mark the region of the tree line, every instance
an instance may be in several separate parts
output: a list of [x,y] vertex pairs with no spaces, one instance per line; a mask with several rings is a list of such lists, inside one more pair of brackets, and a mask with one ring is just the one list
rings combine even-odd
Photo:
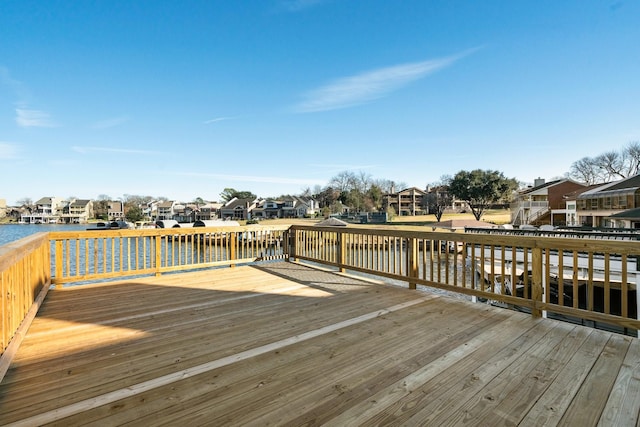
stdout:
[[[444,175],[440,180],[429,185],[429,191],[422,201],[425,212],[435,215],[438,221],[454,199],[465,202],[476,219],[480,219],[487,208],[496,203],[509,200],[513,192],[518,189],[520,183],[514,178],[508,178],[500,171],[476,169],[471,171],[462,170],[452,176]],[[343,171],[331,178],[326,186],[318,186],[303,189],[298,196],[311,197],[318,202],[323,216],[342,212],[346,209],[356,212],[380,211],[384,209],[384,196],[407,188],[407,184],[389,179],[374,179],[371,175],[364,172]],[[640,142],[631,142],[618,151],[610,150],[594,157],[585,157],[573,163],[566,176],[589,185],[603,183],[636,175],[640,172]],[[142,207],[154,200],[167,201],[167,197],[156,197],[125,194],[121,199],[127,220],[136,221],[143,219]],[[221,201],[227,202],[233,199],[258,198],[252,191],[225,188],[220,194]],[[95,202],[96,211],[106,213],[109,201],[113,200],[108,195],[100,194]],[[31,199],[25,198],[18,201],[19,205],[29,207],[33,205]],[[192,203],[203,205],[207,202],[200,197],[196,197]],[[272,198],[277,199],[288,195],[281,195]],[[397,212],[387,212],[393,216]]]
[[618,151],[614,150],[608,151],[594,157],[584,157],[572,164],[568,176],[577,181],[585,183],[589,185],[609,182],[614,180],[623,179],[636,175],[640,172],[640,142],[634,140]]

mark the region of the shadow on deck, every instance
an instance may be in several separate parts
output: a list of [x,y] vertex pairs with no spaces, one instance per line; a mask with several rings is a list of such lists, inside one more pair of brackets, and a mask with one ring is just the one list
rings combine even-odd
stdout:
[[292,263],[281,262],[51,290],[0,386],[0,425],[186,425],[555,425],[637,425],[640,402],[640,345],[637,339],[551,320],[535,319],[526,314],[397,287],[378,285]]

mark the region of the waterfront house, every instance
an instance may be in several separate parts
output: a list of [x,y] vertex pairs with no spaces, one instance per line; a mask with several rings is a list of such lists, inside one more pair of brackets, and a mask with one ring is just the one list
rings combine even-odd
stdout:
[[317,201],[310,197],[298,196],[286,196],[279,200],[269,199],[260,200],[252,211],[252,217],[259,219],[284,218],[301,218],[313,216],[319,211],[319,205]]
[[197,219],[200,208],[197,204],[193,203],[187,204],[176,204],[174,207],[174,219],[180,223],[194,223]]
[[399,216],[408,215],[419,215],[426,214],[424,200],[427,194],[427,192],[416,187],[410,187],[397,192],[393,192],[383,195],[383,211],[392,208]]
[[578,195],[576,199],[576,211],[580,225],[596,227],[619,227],[622,225],[631,225],[631,221],[625,212],[640,208],[640,174],[631,177],[613,182],[600,185],[583,192]]
[[156,220],[165,220],[174,219],[175,211],[175,205],[176,205],[175,201],[164,201],[158,203],[157,208],[157,215]]
[[547,183],[544,179],[539,178],[534,181],[534,186],[520,191],[516,195],[510,206],[511,210],[511,223],[515,225],[541,225],[545,224],[556,225],[565,225],[567,216],[566,195],[586,187],[585,185],[569,179],[559,179]]
[[68,204],[68,213],[63,214],[62,218],[65,223],[87,223],[89,218],[94,217],[93,201],[86,199],[75,199]]
[[203,205],[197,207],[196,216],[196,220],[199,221],[215,220],[219,218],[220,212],[220,208],[222,207],[222,203],[214,202],[208,202]]
[[65,205],[65,201],[61,198],[55,197],[43,197],[36,202],[33,211],[27,214],[21,216],[21,222],[28,223],[55,223],[61,214]]
[[159,202],[157,201],[151,201],[141,206],[143,214],[145,218],[146,219],[150,221],[155,219],[156,217],[157,219],[157,207]]
[[251,219],[253,210],[257,205],[259,201],[258,199],[245,198],[239,199],[234,197],[226,203],[220,208],[221,217],[222,219],[245,220]]
[[612,228],[619,228],[640,229],[640,208],[636,208],[632,209],[629,209],[610,216],[607,220]]
[[283,202],[277,200],[271,199],[265,199],[259,201],[255,207],[252,212],[252,217],[256,219],[272,219],[281,217],[281,207],[283,206]]
[[302,218],[306,216],[311,216],[315,214],[319,208],[317,202],[312,198],[297,196],[288,196],[283,199],[284,204],[282,207],[282,217],[287,218]]
[[108,201],[108,218],[112,221],[116,221],[124,219],[124,204],[120,201]]

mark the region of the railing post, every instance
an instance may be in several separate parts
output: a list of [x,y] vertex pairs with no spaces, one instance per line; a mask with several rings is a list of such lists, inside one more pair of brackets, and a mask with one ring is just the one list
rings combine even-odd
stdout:
[[62,240],[55,240],[55,278],[56,288],[61,288],[63,280],[63,255],[62,250],[63,246],[62,244]]
[[[155,275],[160,277],[161,273],[160,269],[161,267],[162,259],[161,257],[162,253],[161,246],[162,236],[158,234],[155,237]],[[167,249],[168,251],[168,247],[167,245]]]
[[336,233],[337,240],[338,258],[337,260],[339,265],[339,270],[342,274],[347,270],[344,268],[346,257],[346,242],[343,236],[345,234],[338,230]]
[[289,228],[288,237],[287,243],[289,252],[289,257],[295,261],[299,260],[297,258],[297,242],[298,230]]
[[542,317],[542,311],[539,307],[539,303],[542,303],[543,287],[542,249],[535,246],[532,250],[532,269],[531,296],[533,304],[532,313],[532,317]]
[[[419,274],[418,269],[418,242],[416,238],[409,238],[407,244],[407,272],[410,278],[417,278]],[[409,281],[409,289],[416,289],[417,282]]]
[[[229,260],[232,261],[237,259],[237,253],[238,239],[238,233],[234,232],[230,232],[230,251]],[[230,263],[231,268],[235,267],[235,263]]]
[[285,257],[285,261],[290,261],[291,254],[291,250],[290,235],[291,234],[290,229],[288,229],[283,232],[282,238],[283,244],[283,254]]

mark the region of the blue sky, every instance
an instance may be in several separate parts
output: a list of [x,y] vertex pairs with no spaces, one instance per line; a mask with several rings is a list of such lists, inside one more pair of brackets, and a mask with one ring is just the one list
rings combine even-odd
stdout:
[[225,187],[251,191],[263,197],[300,193],[305,187],[323,186],[340,171],[360,172],[422,188],[460,170],[495,169],[521,181],[564,176],[574,161],[640,140],[640,1],[554,1],[360,0],[59,1],[0,0],[0,197],[12,203],[26,196],[35,200],[44,196],[94,198],[103,193],[117,199],[128,193],[189,201],[197,197],[215,201]]

